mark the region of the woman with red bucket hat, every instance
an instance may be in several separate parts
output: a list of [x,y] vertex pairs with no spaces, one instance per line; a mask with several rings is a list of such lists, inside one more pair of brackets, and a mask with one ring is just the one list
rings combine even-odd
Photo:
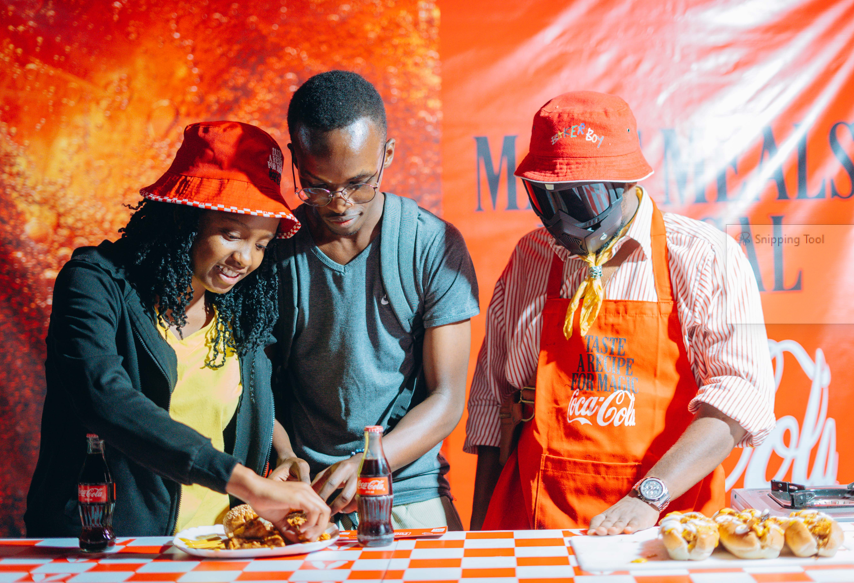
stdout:
[[57,277],[47,341],[47,392],[44,405],[39,458],[30,488],[25,520],[30,537],[78,536],[81,528],[77,499],[77,478],[86,456],[87,433],[96,433],[105,443],[105,454],[117,491],[113,525],[117,536],[171,535],[187,527],[214,524],[238,501],[250,503],[258,513],[285,531],[285,516],[298,509],[308,515],[301,536],[317,538],[328,523],[329,508],[306,483],[273,481],[263,478],[273,441],[271,366],[264,352],[277,316],[277,281],[269,248],[279,238],[292,236],[300,226],[281,197],[282,150],[266,132],[245,123],[222,121],[187,125],[183,142],[169,170],[154,184],[141,190],[144,199],[136,208],[118,241],[78,249]]

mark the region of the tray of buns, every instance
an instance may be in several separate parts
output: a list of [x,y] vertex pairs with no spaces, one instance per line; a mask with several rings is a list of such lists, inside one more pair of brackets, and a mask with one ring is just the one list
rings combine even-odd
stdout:
[[629,535],[573,537],[570,541],[580,568],[588,572],[632,571],[637,572],[674,569],[690,570],[755,567],[775,567],[814,564],[830,565],[854,563],[854,524],[837,522],[824,513],[814,510],[799,510],[784,518],[752,509],[736,510],[726,508],[709,518],[697,513],[671,513],[664,517],[658,526]]

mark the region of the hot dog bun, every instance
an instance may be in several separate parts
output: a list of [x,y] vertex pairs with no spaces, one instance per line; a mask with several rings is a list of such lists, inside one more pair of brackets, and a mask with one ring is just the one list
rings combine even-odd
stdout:
[[712,519],[698,512],[671,512],[660,521],[660,536],[671,558],[677,560],[703,560],[709,557],[716,547],[719,540],[718,526]]
[[785,539],[786,543],[795,555],[801,557],[808,557],[816,555],[824,557],[830,557],[834,556],[844,537],[842,529],[836,521],[827,514],[814,510],[800,510],[791,513],[789,523],[785,531]]
[[775,558],[779,555],[785,540],[783,528],[775,520],[762,519],[761,513],[754,509],[749,509],[739,512],[726,508],[718,512],[713,517],[719,528],[720,542],[730,553],[739,558],[746,559],[758,559]]

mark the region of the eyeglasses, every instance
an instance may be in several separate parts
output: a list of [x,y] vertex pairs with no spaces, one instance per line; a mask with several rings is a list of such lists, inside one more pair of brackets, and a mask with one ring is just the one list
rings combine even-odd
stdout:
[[362,183],[352,184],[335,191],[320,187],[297,188],[295,174],[295,164],[292,156],[292,173],[295,192],[302,201],[311,206],[322,207],[329,205],[339,195],[347,205],[364,204],[371,202],[377,194],[382,176],[386,154],[385,146],[380,166],[375,174],[377,178],[376,183]]

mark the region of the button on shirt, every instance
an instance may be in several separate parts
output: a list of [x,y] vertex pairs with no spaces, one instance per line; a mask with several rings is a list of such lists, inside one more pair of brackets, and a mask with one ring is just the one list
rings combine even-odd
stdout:
[[[664,213],[670,277],[686,350],[698,388],[697,396],[689,403],[689,412],[694,413],[705,402],[739,423],[747,432],[739,446],[758,446],[775,426],[774,406],[775,384],[766,334],[763,316],[757,284],[749,262],[733,239],[707,223],[670,213]],[[487,312],[485,338],[479,354],[468,403],[465,451],[474,454],[478,445],[499,446],[499,402],[515,388],[535,385],[549,268],[555,253],[564,261],[561,297],[570,299],[588,271],[585,262],[555,242],[548,232],[541,228],[522,237],[497,283]],[[644,191],[635,219],[615,252],[630,238],[640,243],[605,284],[606,300],[657,301],[650,252],[650,233],[653,204]]]

